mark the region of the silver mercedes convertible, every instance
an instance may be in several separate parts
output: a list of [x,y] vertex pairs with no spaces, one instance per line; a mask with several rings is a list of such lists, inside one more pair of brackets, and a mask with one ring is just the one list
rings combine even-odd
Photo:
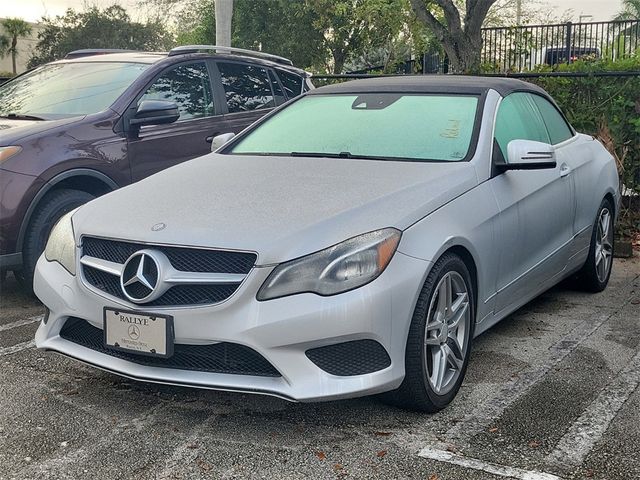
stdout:
[[595,138],[576,132],[547,93],[534,85],[512,79],[441,76],[420,76],[356,81],[316,89],[284,105],[237,136],[226,133],[215,138],[216,151],[109,194],[65,215],[54,227],[35,274],[35,292],[49,310],[36,333],[37,346],[132,379],[177,385],[267,394],[295,401],[329,400],[381,393],[401,406],[433,413],[453,401],[465,374],[474,338],[565,277],[576,275],[584,288],[595,293],[605,288],[611,274],[614,225],[620,198],[615,160]]

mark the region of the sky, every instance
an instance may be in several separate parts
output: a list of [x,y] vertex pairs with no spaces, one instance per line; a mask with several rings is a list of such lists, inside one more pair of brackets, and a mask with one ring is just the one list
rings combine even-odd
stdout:
[[[11,17],[20,17],[30,21],[35,21],[46,15],[50,16],[61,15],[70,7],[81,11],[85,4],[104,6],[118,3],[127,9],[133,18],[144,18],[144,12],[139,8],[136,0],[80,0],[0,0],[0,18]],[[575,12],[576,20],[579,15],[592,15],[592,19],[583,18],[583,21],[608,21],[621,9],[622,0],[545,0],[550,7],[557,9],[559,15],[567,9],[571,9]]]

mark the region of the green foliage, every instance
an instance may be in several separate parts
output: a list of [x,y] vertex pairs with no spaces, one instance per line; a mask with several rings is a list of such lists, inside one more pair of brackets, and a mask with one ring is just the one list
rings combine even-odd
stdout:
[[63,16],[57,16],[53,19],[43,18],[42,23],[44,27],[38,34],[38,42],[33,55],[29,62],[29,67],[33,67],[47,62],[62,58],[70,51],[87,48],[115,48],[152,51],[157,50],[165,50],[173,44],[174,40],[161,23],[157,21],[144,24],[132,21],[124,9],[118,5],[113,5],[102,10],[94,6],[82,12],[78,12],[69,8]]
[[[596,136],[609,148],[618,160],[621,179],[627,188],[640,191],[640,75],[623,77],[605,76],[590,76],[574,78],[562,77],[540,77],[534,81],[549,92],[561,107],[574,127],[579,131]],[[603,60],[583,60],[557,67],[559,71],[588,73],[603,72],[640,72],[640,55],[629,58],[615,61]]]
[[[298,66],[316,71],[329,70],[339,74],[347,62],[357,59],[369,51],[387,46],[398,41],[398,35],[406,24],[405,20],[408,10],[405,0],[235,0],[232,27],[232,44],[236,47],[260,50],[289,58]],[[178,44],[198,43],[215,44],[215,16],[213,0],[190,0],[181,14],[181,25],[186,26],[178,36]],[[152,3],[160,3],[168,0],[147,0]]]
[[629,20],[640,19],[640,0],[622,0],[622,4],[623,8],[618,14],[615,18],[615,20]]

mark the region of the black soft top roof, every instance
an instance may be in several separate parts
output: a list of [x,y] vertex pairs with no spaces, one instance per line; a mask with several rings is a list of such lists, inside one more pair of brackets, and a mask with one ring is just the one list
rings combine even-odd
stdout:
[[513,78],[442,75],[402,75],[402,76],[370,78],[321,87],[310,92],[307,94],[350,93],[382,92],[429,93],[482,94],[491,88],[504,96],[516,91],[527,91],[543,95],[548,97],[545,91],[536,85]]

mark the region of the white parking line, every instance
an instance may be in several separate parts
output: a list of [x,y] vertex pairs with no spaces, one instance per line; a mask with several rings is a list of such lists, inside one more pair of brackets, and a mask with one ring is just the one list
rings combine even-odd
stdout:
[[604,389],[575,422],[558,443],[555,449],[547,458],[550,463],[576,465],[581,465],[584,459],[608,429],[610,424],[629,397],[640,384],[640,353],[637,353],[630,362]]
[[0,356],[10,355],[27,349],[35,347],[35,340],[29,340],[31,341],[24,342],[14,345],[10,347],[0,348]]
[[521,480],[561,480],[561,477],[552,474],[531,470],[526,470],[522,469],[479,460],[474,458],[462,456],[448,451],[426,447],[421,450],[418,455],[421,457],[467,468],[481,471],[499,476]]
[[589,320],[581,323],[550,348],[551,355],[542,363],[534,365],[530,368],[518,374],[518,377],[504,385],[492,399],[479,405],[461,421],[448,430],[444,436],[449,442],[459,445],[475,435],[487,429],[493,421],[501,415],[511,404],[528,391],[530,387],[542,379],[550,369],[560,362],[577,348],[577,346],[587,339],[615,313],[608,315],[603,315],[595,321]]
[[0,332],[27,325],[41,321],[43,317],[42,315],[38,316],[32,317],[26,319],[20,320],[10,323],[4,325],[0,325]]

